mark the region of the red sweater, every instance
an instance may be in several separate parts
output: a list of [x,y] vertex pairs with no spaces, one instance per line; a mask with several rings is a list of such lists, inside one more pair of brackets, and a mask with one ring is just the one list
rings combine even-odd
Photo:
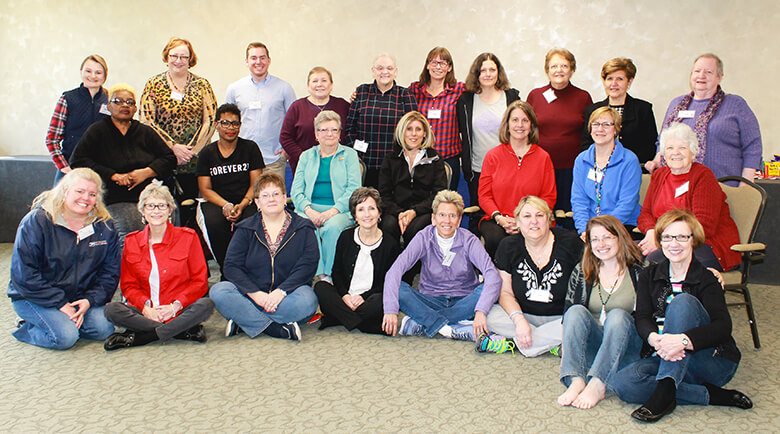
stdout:
[[524,156],[521,165],[510,144],[502,144],[488,151],[484,159],[478,190],[479,205],[486,214],[484,219],[489,219],[494,212],[498,211],[504,215],[512,215],[519,201],[525,196],[532,195],[540,197],[553,209],[557,196],[553,164],[548,153],[537,145],[533,144]]
[[[644,233],[654,228],[657,220],[664,213],[676,207],[675,202],[684,204],[683,208],[693,213],[702,225],[705,233],[705,243],[711,246],[720,263],[724,270],[728,270],[740,263],[740,253],[730,250],[731,246],[740,242],[737,226],[731,218],[725,195],[711,170],[702,164],[694,162],[688,174],[689,187],[687,192],[670,201],[666,185],[678,176],[672,175],[670,170],[666,165],[654,171],[638,220],[638,228]],[[667,206],[658,202],[666,197]]]
[[581,142],[582,133],[585,122],[584,113],[586,108],[593,103],[588,92],[578,88],[571,84],[560,90],[553,89],[556,99],[549,103],[542,94],[553,87],[549,84],[532,90],[527,97],[527,101],[534,109],[539,125],[539,132],[540,136],[539,145],[551,155],[555,169],[572,169],[577,155],[582,151]]
[[[162,306],[178,300],[185,308],[207,293],[208,288],[206,263],[198,235],[194,230],[184,227],[175,227],[169,223],[161,243],[153,244],[160,277],[159,301]],[[151,300],[149,277],[151,270],[151,264],[149,248],[149,225],[142,230],[126,235],[121,268],[121,290],[130,305],[142,310],[147,300]]]

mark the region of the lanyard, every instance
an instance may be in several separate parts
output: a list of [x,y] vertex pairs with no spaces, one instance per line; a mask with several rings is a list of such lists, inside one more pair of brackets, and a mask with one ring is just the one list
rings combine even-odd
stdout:
[[[595,179],[596,207],[596,216],[601,215],[601,211],[600,204],[601,200],[603,183],[605,178],[608,167],[615,149],[614,145],[613,148],[609,156],[608,160],[603,169],[599,169],[596,160],[596,151],[594,147],[594,171],[596,174]],[[601,177],[597,176],[600,172]]]

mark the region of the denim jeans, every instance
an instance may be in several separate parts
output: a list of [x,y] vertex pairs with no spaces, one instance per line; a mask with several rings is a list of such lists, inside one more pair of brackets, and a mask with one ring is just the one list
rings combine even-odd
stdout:
[[318,303],[317,298],[311,286],[305,285],[299,287],[294,291],[288,294],[279,304],[275,312],[267,312],[259,306],[248,296],[241,293],[234,284],[228,281],[223,281],[214,285],[209,292],[209,296],[214,302],[218,311],[227,319],[232,320],[239,325],[244,332],[252,338],[262,333],[272,322],[283,323],[297,322],[310,318],[316,311]]
[[66,314],[55,308],[46,308],[25,300],[12,301],[13,308],[16,312],[25,322],[22,326],[12,333],[17,340],[45,348],[63,350],[72,347],[80,337],[95,340],[105,340],[114,330],[114,326],[106,318],[104,314],[104,306],[91,307],[84,315],[84,319],[81,327],[77,328],[75,323]]
[[399,290],[399,305],[401,310],[419,324],[423,326],[426,334],[429,338],[433,337],[443,326],[456,323],[462,320],[472,320],[475,314],[474,310],[482,291],[482,285],[477,286],[471,295],[454,297],[446,296],[432,296],[423,294],[413,288],[407,283],[402,281]]
[[610,382],[616,372],[639,359],[642,346],[642,342],[636,330],[631,314],[621,309],[613,309],[608,312],[603,327],[593,316],[586,306],[577,304],[570,307],[563,317],[563,354],[561,365],[560,380],[568,388],[573,377],[579,377],[587,382],[594,377],[601,381],[611,390]]
[[[619,371],[613,378],[613,389],[623,401],[642,404],[647,401],[655,389],[658,380],[672,377],[677,387],[676,398],[679,405],[707,405],[709,401],[708,391],[702,384],[706,382],[720,387],[728,383],[736,371],[739,364],[714,354],[716,348],[707,348],[694,352],[688,352],[682,360],[675,362],[665,361],[656,355],[636,362]],[[666,334],[682,333],[693,328],[708,324],[710,320],[709,315],[697,298],[685,293],[676,296],[666,309],[664,328]]]

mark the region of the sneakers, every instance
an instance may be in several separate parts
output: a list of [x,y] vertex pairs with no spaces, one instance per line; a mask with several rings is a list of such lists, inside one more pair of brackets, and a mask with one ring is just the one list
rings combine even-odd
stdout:
[[286,331],[288,335],[287,339],[297,341],[302,341],[302,337],[300,328],[297,322],[293,322],[291,323],[283,324],[281,328],[282,330]]
[[548,351],[553,355],[560,358],[562,355],[561,347],[562,346],[558,345],[554,347]]
[[409,316],[405,316],[402,320],[399,329],[399,335],[408,336],[424,336],[425,334],[424,327],[416,322]]
[[283,324],[281,323],[272,322],[263,332],[265,334],[272,337],[297,341],[301,341],[301,331],[299,325],[295,322]]
[[234,336],[242,332],[242,330],[237,323],[232,320],[228,320],[225,332],[225,337],[229,337]]
[[320,313],[318,312],[314,314],[307,322],[308,325],[314,324],[321,320],[323,317],[324,316]]
[[456,340],[465,341],[474,341],[473,332],[473,328],[469,326],[465,326],[458,328],[454,328],[450,339]]
[[475,350],[477,352],[490,352],[499,354],[510,350],[514,355],[515,343],[512,341],[507,339],[503,336],[493,333],[488,334],[482,333],[478,338],[476,343]]
[[15,322],[15,327],[18,329],[22,327],[26,322],[25,320],[18,316],[17,315]]

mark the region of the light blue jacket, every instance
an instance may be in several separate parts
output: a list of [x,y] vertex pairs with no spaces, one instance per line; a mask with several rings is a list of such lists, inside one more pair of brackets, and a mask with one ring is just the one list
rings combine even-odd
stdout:
[[[330,166],[332,191],[336,209],[341,213],[349,213],[349,200],[354,190],[361,186],[361,173],[358,154],[354,149],[339,144]],[[320,146],[318,145],[302,153],[298,163],[291,188],[290,195],[297,213],[305,217],[304,209],[312,203],[311,199],[315,182],[317,178],[320,165]]]
[[[633,152],[623,147],[621,143],[616,141],[616,145],[605,174],[601,191],[601,214],[612,215],[626,225],[636,225],[638,216],[641,208],[639,204],[639,194],[642,172],[638,159]],[[594,169],[595,153],[595,144],[592,144],[589,148],[578,155],[574,164],[571,197],[571,205],[575,225],[579,234],[585,232],[588,220],[596,215],[596,182],[588,177],[590,171]]]

